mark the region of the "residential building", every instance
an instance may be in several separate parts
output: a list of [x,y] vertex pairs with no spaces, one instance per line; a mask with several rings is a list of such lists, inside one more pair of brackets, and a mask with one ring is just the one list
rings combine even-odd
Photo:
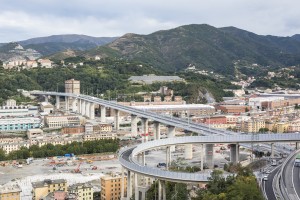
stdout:
[[13,99],[9,99],[5,101],[5,106],[10,107],[16,107],[17,106],[16,102],[17,101]]
[[68,189],[69,193],[77,194],[78,200],[93,200],[93,186],[91,184],[85,183],[76,183],[78,184],[71,185]]
[[2,148],[4,150],[6,154],[8,154],[13,151],[19,150],[21,147],[25,147],[29,148],[30,146],[29,142],[25,141],[21,141],[21,142],[8,143],[4,143],[0,144],[0,148]]
[[72,79],[68,80],[66,80],[65,83],[65,93],[69,93],[80,94],[80,81]]
[[113,175],[107,175],[103,177],[101,177],[101,200],[117,200],[121,199],[121,188],[122,188],[121,184],[123,184],[124,192],[124,194],[126,194],[127,188],[127,178],[128,177],[124,176],[124,183],[121,176],[116,174],[111,174]]
[[30,139],[43,136],[43,130],[38,128],[39,129],[31,129],[27,130],[27,135],[28,139]]
[[62,128],[61,133],[64,134],[81,134],[85,132],[85,127],[81,125],[77,125],[75,126],[66,126]]
[[95,134],[84,134],[83,136],[83,140],[86,141],[100,140],[103,139],[116,139],[117,137],[116,133],[100,133],[102,132]]
[[262,119],[255,119],[253,118],[246,121],[243,121],[241,125],[241,130],[242,132],[251,133],[255,133],[260,132],[258,131],[262,128],[265,128],[265,121]]
[[63,116],[46,116],[45,119],[45,125],[49,127],[50,128],[61,128],[67,126],[77,126],[82,125],[83,121],[82,121],[81,117],[77,116],[67,115]]
[[97,133],[110,132],[112,131],[112,124],[106,123],[102,123],[94,125],[93,126],[93,133]]
[[51,61],[48,59],[39,59],[38,61],[41,66],[41,67],[50,68],[52,67],[52,61]]
[[38,67],[38,63],[34,60],[30,60],[26,62],[26,67],[29,68],[34,68]]
[[21,187],[20,189],[19,185],[12,185],[8,186],[0,186],[0,200],[22,200],[20,199]]
[[47,102],[43,102],[40,104],[40,108],[42,112],[49,114],[53,113],[54,107],[51,103]]
[[67,182],[65,179],[58,179],[54,180],[46,179],[44,181],[34,182],[32,183],[33,191],[32,189],[33,196],[33,200],[40,200],[40,199],[45,197],[50,193],[56,191],[63,191],[67,192],[67,187],[68,189]]
[[277,124],[276,122],[275,128],[276,128],[275,132],[278,133],[283,133],[288,132],[289,124],[290,126],[289,122],[278,122]]

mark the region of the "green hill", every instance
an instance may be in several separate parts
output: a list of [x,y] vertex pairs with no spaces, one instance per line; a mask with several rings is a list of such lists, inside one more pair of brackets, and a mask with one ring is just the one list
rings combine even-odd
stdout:
[[211,70],[222,73],[233,73],[234,61],[241,60],[251,63],[257,63],[264,66],[269,65],[276,66],[294,65],[300,63],[300,42],[295,38],[289,37],[262,36],[233,27],[219,28],[204,24],[199,26],[194,24],[179,27],[174,29],[155,32],[149,35],[127,34],[106,45],[105,48],[99,48],[79,53],[79,54],[87,57],[91,57],[95,55],[115,56],[119,56],[125,59],[138,60],[159,69],[166,71],[172,71],[185,69],[189,64],[193,64],[199,69]]

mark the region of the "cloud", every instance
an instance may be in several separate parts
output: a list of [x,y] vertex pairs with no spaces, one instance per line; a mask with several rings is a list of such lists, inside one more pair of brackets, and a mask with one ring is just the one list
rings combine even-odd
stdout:
[[217,27],[234,26],[253,32],[260,34],[269,34],[283,36],[292,35],[300,32],[299,20],[300,16],[298,9],[300,3],[292,0],[281,1],[277,0],[254,0],[250,1],[246,0],[213,0],[209,1],[193,0],[175,0],[171,1],[151,0],[139,1],[141,0],[112,0],[107,2],[96,0],[90,0],[86,1],[80,0],[65,1],[57,0],[28,0],[24,1],[14,0],[0,0],[1,9],[0,18],[0,32],[1,42],[21,40],[33,37],[70,33],[97,36],[120,36],[129,32],[143,34],[148,34],[158,30],[174,28],[177,26],[194,23],[199,24],[206,23]]

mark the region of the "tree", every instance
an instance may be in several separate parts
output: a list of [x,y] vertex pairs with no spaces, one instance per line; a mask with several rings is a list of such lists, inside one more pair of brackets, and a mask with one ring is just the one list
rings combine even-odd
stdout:
[[1,147],[0,149],[0,161],[2,161],[6,160],[5,152]]

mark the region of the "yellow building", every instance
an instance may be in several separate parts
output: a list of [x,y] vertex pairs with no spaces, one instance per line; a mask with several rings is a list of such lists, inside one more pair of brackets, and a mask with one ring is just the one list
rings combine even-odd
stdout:
[[77,183],[79,184],[75,184],[69,187],[68,191],[70,192],[68,193],[73,193],[77,195],[78,200],[93,200],[93,186],[89,184],[85,183]]
[[0,189],[0,200],[20,200],[20,194],[21,190],[19,186],[17,185],[13,185],[11,186],[1,186]]
[[280,122],[276,124],[275,127],[276,128],[275,132],[278,133],[283,133],[288,132],[289,124],[288,122]]
[[64,191],[66,192],[68,187],[67,186],[67,181],[64,179],[58,179],[54,180],[46,179],[43,181],[37,182],[33,182],[32,185],[33,189],[32,194],[33,192],[33,200],[38,200],[47,196],[49,193],[60,190],[60,191]]
[[[108,176],[101,177],[101,200],[119,200],[121,197],[121,191],[122,177],[119,175],[106,175]],[[124,194],[126,194],[127,186],[127,178],[128,177],[124,176]]]
[[251,119],[247,121],[243,121],[241,125],[241,130],[242,132],[251,133],[255,133],[260,132],[258,131],[262,128],[265,128],[265,121],[261,119]]

